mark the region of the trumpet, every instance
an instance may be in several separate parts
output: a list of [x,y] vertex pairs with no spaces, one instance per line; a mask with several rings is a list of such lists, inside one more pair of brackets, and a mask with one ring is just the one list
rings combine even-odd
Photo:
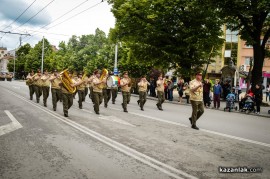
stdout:
[[73,83],[71,78],[69,76],[67,71],[68,69],[65,70],[60,73],[60,80],[62,81],[63,85],[63,87],[71,93],[73,93],[71,94],[75,93],[76,89],[76,87],[72,87],[71,84]]

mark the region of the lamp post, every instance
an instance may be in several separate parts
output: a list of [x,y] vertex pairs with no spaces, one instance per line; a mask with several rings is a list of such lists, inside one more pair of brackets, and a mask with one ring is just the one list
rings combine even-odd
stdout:
[[[114,68],[114,75],[118,75],[117,62],[118,64],[117,60],[118,50],[118,41],[115,46],[115,55]],[[120,47],[122,47],[121,41],[120,43],[119,41]]]

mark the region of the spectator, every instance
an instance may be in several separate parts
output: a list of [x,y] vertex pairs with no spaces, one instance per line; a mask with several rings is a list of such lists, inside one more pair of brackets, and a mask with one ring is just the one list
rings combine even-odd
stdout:
[[184,80],[182,79],[180,79],[177,85],[178,95],[179,93],[179,98],[178,102],[181,103],[182,102],[182,98],[184,89]]
[[169,79],[168,78],[170,77],[166,76],[165,78],[164,89],[165,98],[167,101],[168,97],[168,83]]
[[227,80],[223,86],[223,98],[225,101],[228,94],[231,90],[231,86]]
[[268,98],[270,102],[269,94],[270,92],[269,82],[266,87],[266,103]]
[[168,82],[168,88],[167,86],[168,92],[168,100],[171,101],[173,100],[173,93],[174,85],[172,81],[170,79]]
[[211,82],[210,84],[209,79],[206,79],[206,80],[203,85],[203,96],[204,106],[207,108],[209,108],[211,103],[210,100],[210,96]]
[[260,114],[260,106],[262,102],[263,93],[262,92],[262,86],[260,84],[256,84],[254,94],[256,106],[256,114]]
[[184,92],[186,97],[187,103],[188,104],[189,104],[190,92],[189,84],[187,83],[185,83],[184,88]]
[[213,88],[214,100],[214,107],[212,108],[216,109],[215,108],[219,109],[220,107],[220,98],[222,90],[222,88],[220,84],[219,85],[219,81],[217,78],[215,81],[215,84]]
[[155,89],[156,87],[156,83],[154,79],[155,78],[150,78],[150,96],[155,97],[156,97],[156,93]]

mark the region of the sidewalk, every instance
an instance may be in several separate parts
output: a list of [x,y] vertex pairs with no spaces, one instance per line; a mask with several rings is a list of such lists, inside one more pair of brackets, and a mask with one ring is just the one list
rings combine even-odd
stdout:
[[[270,107],[265,107],[261,106],[261,111],[259,115],[254,113],[251,113],[247,114],[244,112],[237,111],[233,110],[230,112],[239,113],[245,115],[252,115],[257,117],[257,116],[270,118],[270,114],[268,114],[268,110],[270,110]],[[179,96],[177,91],[175,90],[174,89],[173,96],[173,101],[164,100],[166,101],[163,103],[170,103],[180,105],[186,105],[191,106],[191,105],[186,103],[186,98],[182,99],[182,103],[180,103],[178,102]],[[221,101],[220,104],[220,108],[219,108],[220,111],[224,111],[224,107],[226,107],[226,101]],[[148,93],[147,98],[147,99],[152,100],[156,100],[157,102],[157,98],[155,97],[151,97]],[[210,108],[207,109],[212,110],[218,110],[218,109],[212,109],[213,105],[213,103],[212,101]],[[266,103],[270,104],[269,100],[267,103],[265,100],[265,93],[263,97],[263,102]],[[239,110],[239,105],[237,101],[235,104]],[[138,98],[138,94],[130,94],[133,96],[137,96]],[[229,113],[227,109],[226,113]]]

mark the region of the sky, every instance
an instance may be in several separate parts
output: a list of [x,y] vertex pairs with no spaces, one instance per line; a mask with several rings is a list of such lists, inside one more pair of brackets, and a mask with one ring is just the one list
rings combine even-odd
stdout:
[[[22,45],[29,43],[32,47],[40,41],[43,37],[49,40],[49,42],[57,47],[61,41],[68,41],[72,35],[80,36],[90,34],[94,34],[96,29],[98,28],[103,31],[108,35],[110,28],[114,28],[115,23],[115,19],[111,11],[111,6],[104,0],[85,0],[1,0],[0,11],[0,31],[24,34],[28,34],[31,36],[21,35]],[[0,47],[7,47],[8,51],[19,47],[20,43],[20,35],[16,34],[0,33]]]

